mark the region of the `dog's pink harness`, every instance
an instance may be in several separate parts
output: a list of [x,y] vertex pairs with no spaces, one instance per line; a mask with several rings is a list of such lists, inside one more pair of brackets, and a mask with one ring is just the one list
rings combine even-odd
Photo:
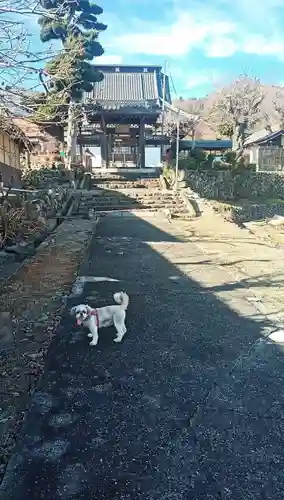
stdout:
[[95,316],[96,320],[96,326],[99,327],[99,321],[98,312],[95,308],[94,311],[93,309],[89,315],[90,316]]

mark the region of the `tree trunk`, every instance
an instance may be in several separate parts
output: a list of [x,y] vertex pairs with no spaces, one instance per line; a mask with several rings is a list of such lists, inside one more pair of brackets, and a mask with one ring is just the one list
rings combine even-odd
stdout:
[[76,150],[78,131],[78,125],[76,117],[76,104],[72,99],[69,104],[68,113],[68,119],[67,136],[66,143],[67,141],[66,157],[66,161],[65,165],[68,170],[70,170],[73,163],[76,163]]
[[194,130],[191,131],[192,148],[193,149],[195,149],[196,145],[196,131]]
[[241,122],[236,124],[232,140],[233,144],[232,145],[232,149],[236,154],[236,161],[240,160],[243,156],[244,150],[244,144],[246,136],[245,131],[246,133],[246,124],[245,122]]

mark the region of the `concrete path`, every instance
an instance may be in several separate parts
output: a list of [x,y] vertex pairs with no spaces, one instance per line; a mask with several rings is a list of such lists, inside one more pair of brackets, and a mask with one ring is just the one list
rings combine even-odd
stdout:
[[97,348],[89,348],[87,334],[74,326],[72,320],[66,313],[48,356],[45,373],[24,426],[22,440],[8,468],[0,493],[0,500],[91,500],[189,500],[232,500],[283,499],[284,427],[283,407],[284,360],[281,347],[269,340],[273,327],[268,318],[257,309],[244,287],[239,287],[226,268],[218,265],[204,254],[200,242],[192,240],[192,232],[181,222],[171,224],[161,218],[107,217],[100,225],[80,275],[87,277],[107,277],[118,281],[85,281],[83,289],[79,281],[74,291],[82,294],[70,300],[69,306],[84,302],[99,306],[111,303],[113,292],[123,289],[131,296],[127,320],[128,332],[122,344],[113,344],[114,329],[102,330]]

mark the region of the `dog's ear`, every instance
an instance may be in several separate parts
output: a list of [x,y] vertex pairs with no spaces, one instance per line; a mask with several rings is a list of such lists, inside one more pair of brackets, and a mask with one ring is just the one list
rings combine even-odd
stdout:
[[93,308],[88,305],[86,305],[86,308],[89,315],[93,310]]
[[76,312],[77,306],[75,306],[71,308],[70,313],[71,316],[75,316],[76,314]]

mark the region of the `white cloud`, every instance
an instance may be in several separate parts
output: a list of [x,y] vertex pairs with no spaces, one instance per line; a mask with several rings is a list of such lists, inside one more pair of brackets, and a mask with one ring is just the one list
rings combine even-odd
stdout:
[[210,78],[209,74],[208,76],[203,74],[195,74],[197,75],[192,75],[188,78],[187,82],[187,86],[189,89],[193,89],[204,85],[212,84],[212,78]]
[[270,55],[275,56],[282,61],[284,58],[284,41],[283,39],[271,37],[271,38],[261,35],[255,35],[253,36],[248,36],[246,40],[244,40],[242,47],[242,51],[249,54],[253,54],[262,56],[265,55]]
[[[255,4],[250,0],[241,0],[236,4],[232,4],[231,0],[214,0],[210,7],[205,7],[199,2],[192,2],[190,10],[180,9],[180,0],[175,0],[176,7],[172,9],[172,17],[166,16],[162,11],[160,20],[154,17],[148,22],[146,13],[144,18],[128,18],[125,22],[120,18],[116,21],[110,14],[110,31],[106,32],[107,39],[105,46],[110,52],[129,55],[133,55],[167,57],[175,59],[186,57],[194,49],[202,50],[208,58],[228,58],[237,53],[242,53],[261,56],[270,55],[284,61],[284,40],[282,36],[282,29],[277,15],[279,7],[284,5],[284,0],[261,0],[256,13]],[[115,31],[111,28],[115,25]],[[270,10],[267,9],[270,3]]]
[[122,64],[123,59],[122,56],[118,55],[103,55],[97,58],[96,59],[95,63],[101,65],[116,64]]
[[224,73],[220,74],[213,70],[208,70],[204,71],[201,71],[197,73],[187,74],[183,74],[183,78],[186,82],[186,88],[195,90],[201,87],[209,89],[210,88],[217,87],[220,83],[224,81]]
[[207,22],[202,17],[192,15],[188,13],[184,13],[177,17],[176,21],[171,24],[162,27],[156,23],[148,24],[148,30],[137,32],[130,32],[116,38],[112,42],[117,49],[129,54],[142,54],[166,56],[182,56],[188,54],[192,49],[203,45],[207,38],[228,34],[234,31],[234,24],[230,22],[219,21],[215,22]]
[[222,38],[217,38],[212,40],[205,48],[205,53],[207,57],[216,58],[222,58],[229,57],[235,54],[238,50],[238,46],[236,42],[232,39],[224,37],[223,38],[221,37]]

